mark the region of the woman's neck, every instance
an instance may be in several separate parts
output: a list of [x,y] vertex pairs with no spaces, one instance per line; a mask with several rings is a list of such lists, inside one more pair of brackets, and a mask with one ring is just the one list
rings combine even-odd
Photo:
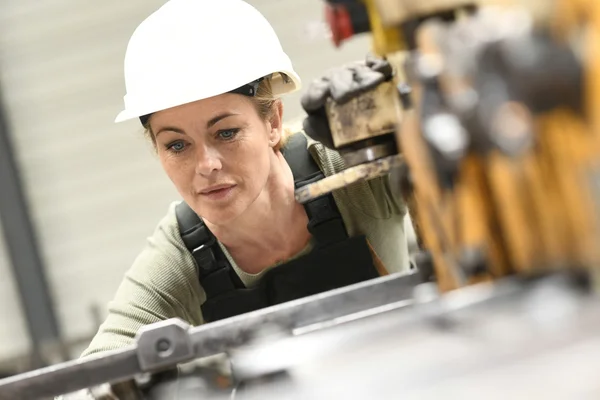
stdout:
[[255,273],[275,263],[291,257],[303,249],[311,238],[307,228],[308,218],[303,206],[295,201],[293,175],[282,154],[278,152],[273,155],[272,168],[267,184],[256,200],[244,213],[228,224],[216,226],[206,223],[213,233],[226,247],[240,268],[249,273]]

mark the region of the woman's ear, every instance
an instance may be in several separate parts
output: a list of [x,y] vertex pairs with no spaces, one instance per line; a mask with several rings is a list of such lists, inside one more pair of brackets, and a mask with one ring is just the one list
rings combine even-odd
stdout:
[[283,131],[283,105],[282,101],[278,99],[273,103],[271,116],[269,120],[270,131],[269,134],[269,143],[271,147],[276,147],[279,143],[282,137]]

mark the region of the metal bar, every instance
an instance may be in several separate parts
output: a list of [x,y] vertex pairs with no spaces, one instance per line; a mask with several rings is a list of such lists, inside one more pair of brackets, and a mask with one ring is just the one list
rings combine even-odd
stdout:
[[10,139],[9,128],[4,109],[0,103],[0,221],[5,239],[14,277],[16,281],[20,298],[26,317],[28,333],[31,339],[33,352],[39,361],[39,348],[60,344],[61,340],[60,331],[47,282],[43,264],[27,204],[26,196],[21,183],[18,165],[13,154],[13,149]]
[[[417,274],[407,275],[394,274],[297,300],[190,329],[188,334],[193,345],[193,354],[190,358],[201,358],[225,352],[252,341],[256,334],[267,326],[275,326],[291,331],[298,328],[353,314],[384,305],[410,299],[412,295],[412,290],[418,279]],[[55,396],[109,382],[124,381],[144,372],[138,363],[138,352],[158,351],[154,348],[150,349],[139,348],[136,342],[134,347],[91,358],[60,364],[40,371],[24,374],[0,381],[0,400],[9,399],[23,399],[32,400],[47,396]],[[144,330],[151,330],[153,325],[148,325]]]
[[134,345],[124,349],[99,356],[76,360],[32,371],[5,379],[0,381],[0,400],[29,400],[50,398],[101,384],[105,382],[118,382],[126,380],[140,372],[137,356],[137,349]]
[[292,331],[296,329],[360,312],[384,305],[412,298],[412,290],[417,282],[416,274],[402,276],[394,275],[383,277],[275,306],[192,329],[190,333],[196,355],[208,356],[222,353],[229,349],[246,344],[251,341],[256,333],[273,326]]
[[392,169],[397,168],[403,165],[405,161],[403,155],[393,155],[367,163],[348,168],[336,174],[324,178],[318,181],[300,188],[295,191],[295,198],[300,203],[305,203],[310,200],[331,192],[338,189],[345,187],[358,181],[372,179],[389,173]]

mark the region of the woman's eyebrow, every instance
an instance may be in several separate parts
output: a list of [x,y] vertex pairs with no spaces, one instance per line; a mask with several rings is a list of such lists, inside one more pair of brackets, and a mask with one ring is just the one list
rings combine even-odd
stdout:
[[207,128],[209,128],[214,125],[221,120],[232,116],[240,115],[241,114],[230,112],[224,112],[214,117],[207,122]]
[[[240,115],[239,113],[229,112],[224,112],[219,114],[212,118],[207,122],[206,127],[209,128],[216,124],[218,122],[228,117]],[[176,127],[166,126],[159,129],[155,135],[157,138],[159,134],[164,131],[172,131],[181,134],[185,134],[184,130]]]
[[159,137],[158,136],[161,132],[168,131],[172,131],[180,134],[184,134],[184,132],[182,129],[174,127],[170,127],[166,126],[168,127],[164,127],[157,131],[157,132],[155,135],[155,137]]

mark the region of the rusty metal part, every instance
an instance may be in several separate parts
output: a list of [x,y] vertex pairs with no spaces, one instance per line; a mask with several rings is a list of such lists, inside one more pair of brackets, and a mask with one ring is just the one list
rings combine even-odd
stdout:
[[347,166],[352,167],[364,163],[374,161],[378,159],[396,154],[398,151],[395,140],[390,140],[359,148],[358,150],[346,151],[340,151],[340,153],[346,163]]
[[345,103],[339,104],[332,99],[327,99],[326,110],[334,144],[337,149],[349,145],[368,139],[388,134],[395,131],[398,119],[397,112],[399,105],[399,95],[395,84],[391,81],[382,83],[372,90],[365,92]]
[[298,189],[295,193],[296,200],[300,203],[304,203],[310,200],[350,185],[359,181],[372,179],[387,174],[394,168],[398,168],[404,164],[404,157],[400,155],[395,155],[387,157],[368,163],[349,168],[337,174],[329,176],[321,180]]

